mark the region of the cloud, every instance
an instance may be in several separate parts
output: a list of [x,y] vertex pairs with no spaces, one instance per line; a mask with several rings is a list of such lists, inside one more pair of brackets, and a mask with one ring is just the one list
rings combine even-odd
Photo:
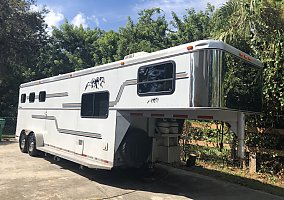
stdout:
[[106,23],[107,21],[108,20],[104,17],[103,16],[102,21]]
[[158,7],[162,9],[167,17],[171,16],[171,12],[173,11],[177,14],[180,15],[184,14],[186,9],[194,8],[196,11],[205,10],[208,2],[216,7],[218,7],[228,1],[226,0],[198,0],[200,1],[192,0],[141,0],[140,2],[136,4],[133,8],[136,12],[140,10]]
[[31,5],[30,7],[31,11],[36,12],[43,10],[42,9],[42,7],[34,5]]
[[45,21],[49,27],[54,26],[58,27],[60,23],[60,22],[64,20],[64,15],[59,11],[53,10],[55,9],[47,8],[49,11],[49,13],[47,13],[44,19],[45,19]]
[[95,23],[97,27],[100,25],[99,20],[94,14],[92,17],[88,17],[88,21],[89,20]]
[[49,34],[52,32],[52,26],[58,27],[63,20],[64,20],[64,16],[60,9],[57,9],[53,8],[46,6],[48,7],[41,6],[43,5],[31,5],[30,10],[31,8],[31,11],[37,12],[41,11],[45,8],[49,11],[48,13],[44,15],[44,20],[47,25],[48,25],[47,30]]
[[[99,27],[100,23],[100,22],[99,18],[95,15],[93,15],[90,17],[85,15],[85,14],[81,12],[77,14],[71,21],[71,23],[79,27],[82,23],[83,28],[86,28],[90,26],[89,24],[91,24],[91,26],[94,22],[95,26]],[[105,22],[106,20],[105,18],[101,19]]]
[[72,25],[73,23],[74,25],[79,27],[81,25],[84,27],[82,28],[87,28],[88,26],[87,22],[87,18],[83,13],[79,12],[71,21]]

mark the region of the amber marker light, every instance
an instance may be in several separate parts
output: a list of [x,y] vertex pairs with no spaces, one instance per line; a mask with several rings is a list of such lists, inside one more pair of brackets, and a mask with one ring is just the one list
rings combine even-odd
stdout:
[[193,46],[187,46],[187,50],[193,50]]
[[121,60],[120,64],[123,65],[126,63],[122,61]]

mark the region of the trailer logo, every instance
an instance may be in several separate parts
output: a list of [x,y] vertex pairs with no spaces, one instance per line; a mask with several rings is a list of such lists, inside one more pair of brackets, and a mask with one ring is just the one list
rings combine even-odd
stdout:
[[92,80],[87,83],[85,87],[85,91],[88,87],[98,89],[103,88],[103,87],[105,83],[105,78],[103,77],[95,77],[97,78],[92,78]]
[[153,99],[149,99],[147,102],[147,104],[152,103],[158,103],[159,99],[160,98],[151,98]]

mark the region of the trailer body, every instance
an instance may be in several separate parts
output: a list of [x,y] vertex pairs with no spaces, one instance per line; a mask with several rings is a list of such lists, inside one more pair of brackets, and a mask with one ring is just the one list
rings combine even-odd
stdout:
[[242,132],[240,124],[244,122],[242,113],[253,113],[261,111],[262,97],[262,65],[260,61],[223,42],[212,40],[202,40],[151,53],[145,53],[131,54],[123,60],[57,76],[22,84],[20,88],[16,136],[19,140],[21,150],[33,154],[34,149],[40,150],[78,163],[93,168],[110,169],[117,166],[140,166],[148,160],[153,161],[174,162],[178,161],[180,152],[178,142],[182,125],[184,119],[213,120],[220,120],[230,123],[234,132]]

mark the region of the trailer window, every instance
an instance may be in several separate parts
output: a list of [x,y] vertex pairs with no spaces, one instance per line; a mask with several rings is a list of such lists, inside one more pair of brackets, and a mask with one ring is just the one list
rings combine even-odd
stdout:
[[33,92],[29,94],[29,102],[32,103],[35,101],[35,93]]
[[46,91],[40,91],[39,94],[39,102],[45,102],[46,98]]
[[21,94],[21,103],[25,103],[26,101],[26,94]]
[[147,66],[143,66],[138,69],[138,76],[137,91],[139,96],[154,95],[172,94],[174,92],[175,82],[175,64],[172,60],[168,62],[160,63],[152,65]]
[[108,117],[109,101],[109,92],[97,92],[93,93],[86,93],[82,95],[81,104],[81,117],[88,118],[106,118]]

